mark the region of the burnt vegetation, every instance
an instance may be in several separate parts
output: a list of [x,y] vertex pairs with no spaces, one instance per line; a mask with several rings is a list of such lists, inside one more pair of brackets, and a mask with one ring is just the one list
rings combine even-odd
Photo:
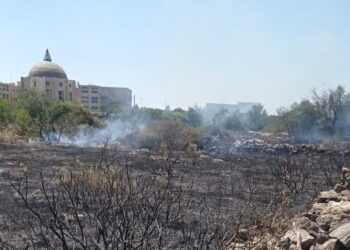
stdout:
[[[256,105],[246,114],[222,111],[215,115],[211,124],[206,123],[199,108],[162,110],[135,107],[130,114],[108,114],[113,122],[105,124],[101,118],[71,103],[57,103],[29,92],[15,105],[0,101],[0,124],[3,135],[12,132],[22,138],[37,137],[49,142],[52,134],[59,142],[62,136],[72,136],[83,127],[95,129],[115,125],[115,130],[121,131],[121,124],[126,124],[130,132],[116,138],[106,135],[97,147],[68,146],[57,143],[29,143],[7,140],[0,143],[0,249],[225,249],[233,242],[271,235],[280,236],[289,225],[289,217],[307,211],[319,192],[334,186],[340,180],[342,167],[350,164],[350,147],[342,140],[347,138],[348,95],[341,87],[322,93],[314,92],[314,98],[278,111],[278,116],[269,116],[261,105]],[[296,144],[303,139],[317,143],[321,139],[328,142],[309,144]]]

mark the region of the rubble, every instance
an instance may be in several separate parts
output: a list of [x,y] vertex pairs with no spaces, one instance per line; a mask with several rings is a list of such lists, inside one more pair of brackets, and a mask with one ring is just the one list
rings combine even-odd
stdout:
[[[301,144],[293,143],[281,138],[277,141],[275,137],[269,136],[271,137],[252,138],[241,135],[233,137],[227,136],[226,137],[214,136],[208,137],[202,140],[200,144],[204,150],[209,152],[213,156],[219,156],[226,153],[236,154],[243,153],[249,154],[250,153],[264,153],[280,155],[281,154],[299,154],[308,153],[331,154],[335,152],[331,145],[318,143],[312,144]],[[350,154],[350,149],[346,148],[343,152],[346,156]],[[350,171],[348,174],[350,175]]]
[[[294,218],[291,223],[291,226],[278,241],[277,244],[270,245],[267,243],[276,239],[274,237],[264,238],[265,243],[246,249],[264,250],[277,249],[293,250],[291,249],[306,250],[333,250],[350,249],[350,169],[344,167],[342,170],[343,179],[341,184],[337,184],[334,189],[326,192],[321,192],[317,200],[312,206],[309,212],[300,217]],[[240,245],[244,244],[249,246],[249,241],[254,242],[260,240],[259,238],[254,238],[243,242],[239,241]],[[230,250],[241,249],[236,247],[234,242],[229,248]]]

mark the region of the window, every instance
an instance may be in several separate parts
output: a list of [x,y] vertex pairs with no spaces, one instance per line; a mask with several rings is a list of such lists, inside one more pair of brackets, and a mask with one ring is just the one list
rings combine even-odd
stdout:
[[46,94],[49,95],[53,94],[52,93],[52,91],[50,90],[46,90]]
[[58,91],[58,99],[62,101],[64,101],[64,91]]
[[69,87],[71,87],[71,84],[69,84]]
[[46,86],[50,86],[50,82],[48,81],[46,81]]
[[62,81],[61,83],[60,81],[59,86],[62,87],[63,85]]
[[92,97],[91,100],[92,103],[98,103],[99,102],[98,97]]
[[38,86],[37,85],[36,81],[34,81],[33,84],[34,87]]
[[73,99],[72,92],[69,92],[69,98],[71,102]]

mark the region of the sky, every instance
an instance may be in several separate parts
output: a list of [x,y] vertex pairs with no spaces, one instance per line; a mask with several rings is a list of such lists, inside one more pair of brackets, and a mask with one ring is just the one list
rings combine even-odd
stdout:
[[39,0],[27,1],[13,0],[0,2],[0,82],[15,82],[27,74],[32,66],[43,59],[46,48],[50,50],[52,60],[62,66],[70,79],[78,81],[82,84],[91,84],[130,88],[135,96],[136,103],[142,106],[163,108],[168,104],[171,108],[180,107],[185,108],[196,105],[203,106],[208,102],[215,103],[261,102],[270,113],[274,113],[276,109],[310,97],[313,89],[325,90],[341,84],[350,92],[350,0],[243,0],[239,1],[231,0],[142,0],[117,1],[61,0]]

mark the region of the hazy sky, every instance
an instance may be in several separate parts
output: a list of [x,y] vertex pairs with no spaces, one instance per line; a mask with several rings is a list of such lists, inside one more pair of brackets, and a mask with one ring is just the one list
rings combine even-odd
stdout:
[[53,60],[64,68],[69,78],[84,84],[129,87],[136,96],[136,102],[148,106],[164,108],[167,103],[172,108],[179,106],[186,108],[196,104],[202,107],[206,102],[233,103],[244,101],[262,102],[270,113],[280,106],[285,106],[309,96],[313,88],[327,89],[340,84],[350,91],[350,1],[320,0],[233,1],[207,0],[140,1],[97,1],[59,0],[26,1],[13,0],[0,2],[0,82],[18,81],[21,76],[26,76],[32,65],[43,58],[45,49],[49,48]]

